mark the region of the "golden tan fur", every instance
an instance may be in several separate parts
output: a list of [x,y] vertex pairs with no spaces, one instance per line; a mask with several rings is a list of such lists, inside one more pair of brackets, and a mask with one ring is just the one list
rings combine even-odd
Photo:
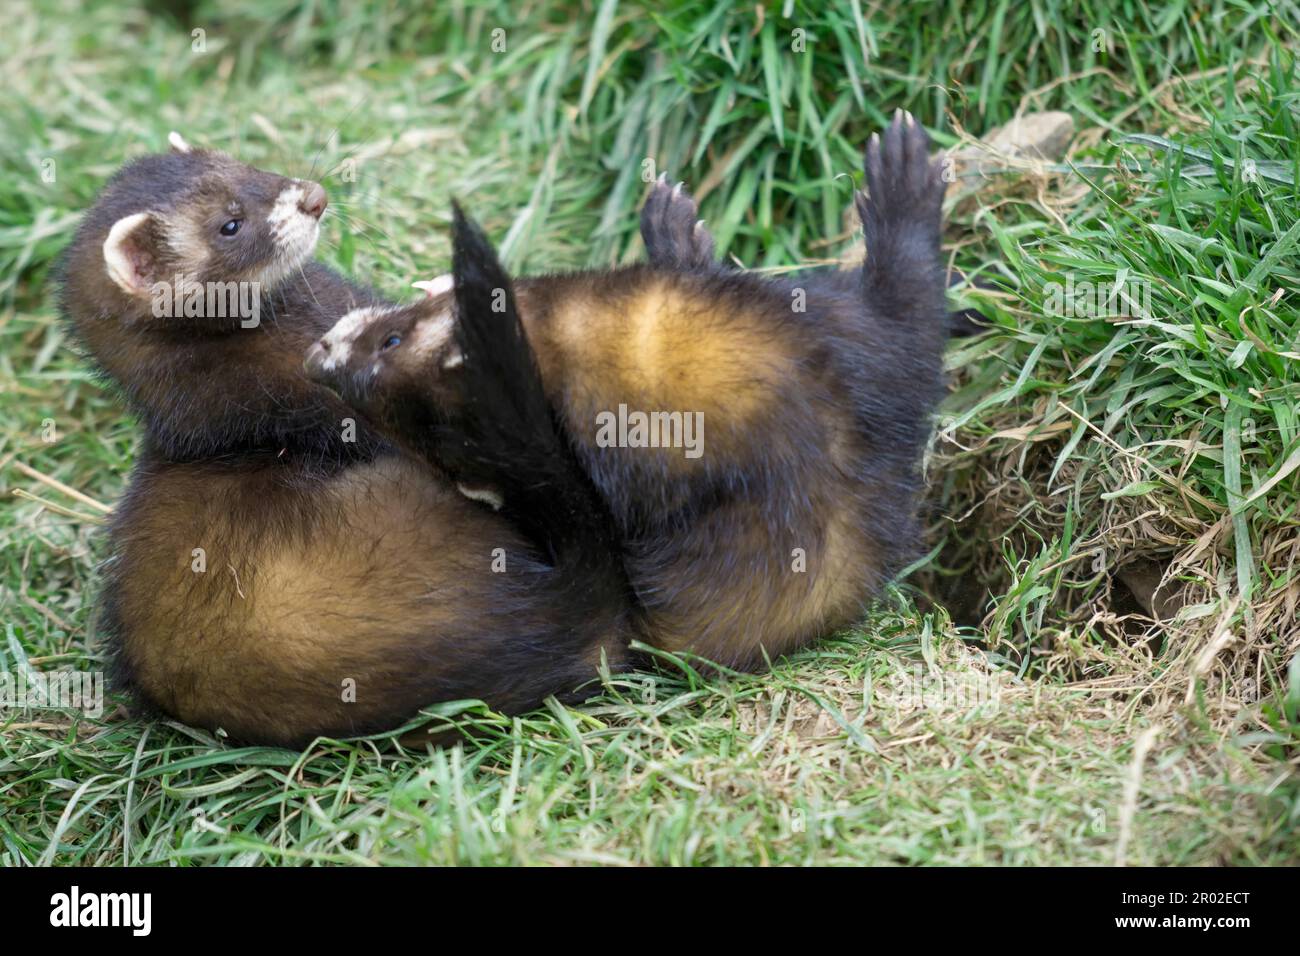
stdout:
[[[614,294],[560,277],[520,281],[519,308],[552,401],[563,409],[573,440],[590,456],[624,460],[614,466],[624,473],[642,472],[649,456],[669,474],[704,481],[722,462],[739,469],[783,453],[793,430],[825,451],[829,467],[801,475],[814,506],[792,510],[784,528],[764,510],[770,503],[739,494],[677,524],[670,513],[660,527],[672,528],[672,547],[663,547],[660,535],[631,536],[628,550],[629,572],[635,588],[648,597],[643,639],[666,650],[685,651],[731,666],[752,667],[855,620],[883,575],[879,546],[861,525],[853,459],[866,451],[853,433],[852,408],[824,402],[825,415],[802,420],[786,397],[794,390],[814,395],[826,387],[811,372],[817,363],[796,314],[773,314],[783,306],[772,298],[727,296],[715,287],[676,275],[647,272],[641,282],[623,282]],[[707,454],[692,460],[673,448],[596,448],[592,441],[596,415],[624,404],[633,409],[703,412]],[[689,508],[690,485],[676,499]],[[837,317],[823,314],[818,321],[832,324]]]
[[[629,579],[644,611],[639,621],[640,639],[667,650],[689,652],[729,667],[752,667],[851,622],[888,573],[884,545],[864,517],[865,499],[880,490],[861,478],[869,448],[826,339],[827,330],[851,331],[854,302],[815,298],[816,316],[792,310],[789,289],[749,277],[723,277],[644,269],[520,279],[516,286],[517,310],[549,401],[564,423],[565,434],[607,498],[619,529]],[[348,340],[341,349],[357,370],[379,369],[368,395],[406,405],[420,400],[445,409],[457,401],[457,369],[448,370],[443,353],[456,349],[454,336],[440,330],[441,351],[412,348],[376,349],[375,342],[393,337],[417,346],[428,338],[426,326],[442,330],[455,305],[452,293],[442,293],[406,310],[338,323]],[[682,447],[609,446],[600,439],[597,417],[622,407],[648,413],[682,413],[703,422],[702,454],[691,458]]]
[[[750,442],[742,433],[779,417],[781,392],[796,377],[799,358],[761,315],[738,313],[717,315],[717,303],[706,301],[700,291],[671,275],[647,273],[644,281],[610,295],[583,282],[554,277],[520,282],[519,311],[537,356],[548,392],[563,408],[568,422],[591,424],[577,433],[594,433],[596,416],[621,404],[644,411],[688,411],[704,415],[711,451],[720,455],[744,451]],[[674,471],[704,466],[673,449],[636,449],[633,454],[654,456]]]
[[[465,630],[488,623],[503,578],[490,571],[495,547],[521,568],[527,563],[529,550],[505,524],[430,477],[425,466],[392,456],[316,482],[297,483],[281,465],[225,473],[208,465],[172,465],[142,479],[124,521],[131,531],[120,540],[118,604],[123,634],[122,653],[148,696],[180,719],[202,726],[220,726],[236,737],[265,739],[268,726],[287,741],[331,727],[336,733],[369,726],[387,714],[414,713],[428,698],[399,701],[423,642],[428,654],[469,654]],[[206,568],[197,571],[194,549],[203,549]],[[355,702],[346,699],[347,681],[355,681]]]

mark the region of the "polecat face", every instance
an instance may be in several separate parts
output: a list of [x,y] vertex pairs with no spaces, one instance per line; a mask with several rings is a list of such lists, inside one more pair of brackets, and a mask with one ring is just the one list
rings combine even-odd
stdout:
[[103,268],[115,285],[139,305],[156,304],[151,313],[157,318],[195,318],[194,312],[160,316],[156,305],[160,285],[175,284],[179,276],[187,283],[244,283],[254,297],[273,290],[284,278],[300,268],[314,250],[328,198],[320,184],[261,171],[216,151],[190,149],[174,134],[172,154],[147,157],[126,168],[101,201],[117,213],[102,243]]
[[220,157],[207,173],[198,178],[187,200],[168,221],[167,244],[199,273],[213,278],[260,283],[266,289],[272,289],[312,254],[319,236],[320,220],[328,203],[325,191],[319,184],[270,174]]
[[399,401],[417,390],[436,406],[440,398],[449,400],[453,392],[451,378],[464,360],[454,336],[454,301],[450,293],[450,276],[426,285],[430,295],[423,300],[406,306],[358,308],[344,315],[307,353],[304,367],[309,378],[332,389],[346,402],[377,421],[385,421],[388,410],[382,403]]

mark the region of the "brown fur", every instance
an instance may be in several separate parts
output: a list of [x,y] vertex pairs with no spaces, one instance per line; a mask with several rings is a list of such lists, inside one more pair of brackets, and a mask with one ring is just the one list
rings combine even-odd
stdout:
[[[197,726],[221,727],[237,738],[291,744],[319,733],[350,734],[390,727],[453,689],[506,709],[532,703],[527,686],[455,686],[454,673],[491,673],[504,636],[546,631],[548,570],[531,558],[529,547],[505,523],[429,476],[428,469],[405,458],[387,457],[320,479],[304,478],[283,461],[233,468],[200,462],[142,469],[117,521],[116,562],[112,569],[121,635],[120,652],[143,693],[166,712]],[[616,668],[624,655],[612,621],[609,642],[596,647],[591,666],[571,668],[576,683],[595,678],[602,647]],[[491,571],[496,547],[506,555],[505,573]],[[195,571],[195,548],[203,549],[206,568]],[[347,699],[348,680],[355,683],[355,702]]]
[[[616,558],[604,560],[594,547],[583,565],[549,561],[506,520],[459,494],[438,470],[399,455],[348,406],[303,374],[303,351],[348,309],[378,302],[374,294],[307,260],[301,244],[288,251],[266,227],[269,211],[291,182],[217,154],[199,151],[141,159],[118,175],[86,217],[62,264],[63,307],[70,329],[145,424],[145,436],[130,486],[115,510],[102,579],[103,627],[122,682],[149,705],[182,720],[253,742],[300,746],[315,737],[391,730],[437,702],[477,698],[506,713],[527,710],[552,693],[570,697],[590,690],[602,654],[616,670],[627,661],[629,597]],[[251,328],[212,314],[160,317],[151,313],[147,284],[187,265],[216,282],[231,277],[281,277],[262,290],[260,323]],[[131,239],[125,283],[109,277],[105,244],[115,223],[149,212],[150,219]],[[245,223],[234,238],[218,231],[236,207]]]
[[[312,350],[312,374],[361,410],[394,439],[444,465],[457,454],[456,421],[487,408],[510,409],[493,391],[511,387],[481,374],[497,361],[486,333],[498,334],[495,352],[514,353],[512,326],[521,327],[532,360],[500,363],[526,393],[532,364],[554,417],[614,518],[629,579],[644,613],[640,622],[646,642],[735,667],[750,668],[849,623],[917,550],[918,463],[941,386],[942,352],[948,329],[939,245],[943,181],[923,130],[904,114],[866,152],[871,200],[860,205],[870,258],[858,275],[775,279],[710,266],[712,240],[673,207],[681,193],[673,189],[643,226],[663,253],[653,265],[509,281],[482,235],[457,221],[455,291],[400,309],[343,322]],[[597,420],[622,406],[633,412],[703,414],[705,452],[695,459],[672,447],[604,447]],[[440,348],[402,348],[402,342],[428,343],[430,323],[437,323]],[[442,330],[454,308],[454,334]],[[474,342],[481,352],[461,355]]]
[[[518,308],[547,392],[580,459],[587,463],[614,504],[630,580],[644,608],[642,640],[670,651],[686,651],[732,667],[753,667],[853,621],[885,574],[881,546],[861,524],[860,501],[883,490],[862,484],[857,476],[867,449],[813,322],[832,327],[841,321],[833,302],[820,303],[815,316],[791,312],[784,290],[753,277],[683,274],[641,267],[610,274],[552,276],[519,281]],[[350,392],[344,397],[381,422],[385,397],[420,392],[440,405],[452,401],[457,370],[440,367],[455,344],[431,353],[400,349],[373,355],[364,347],[354,357],[356,367],[379,360],[381,371],[366,392],[378,405]],[[692,460],[679,448],[599,447],[596,416],[622,404],[632,409],[703,412],[705,454]],[[357,346],[394,334],[417,338],[424,323],[439,322],[454,306],[447,295],[375,317]]]
[[[672,487],[671,510],[654,517],[643,534],[627,519],[629,576],[646,603],[645,641],[668,650],[687,651],[730,666],[753,667],[852,621],[879,582],[878,547],[859,529],[852,508],[852,458],[867,451],[852,432],[852,409],[835,399],[836,383],[815,374],[825,361],[797,312],[760,284],[735,290],[714,277],[649,271],[623,276],[612,296],[582,277],[522,281],[520,309],[553,403],[561,410],[570,435],[586,460],[609,459],[603,469],[638,477],[637,498],[654,501],[656,486]],[[691,460],[678,448],[597,447],[596,415],[622,404],[632,409],[703,412],[705,455]],[[757,474],[779,462],[781,470],[803,458],[803,448],[828,449],[839,435],[838,459],[806,460],[793,489],[764,488],[782,496],[783,527],[770,521],[772,502],[739,492],[696,512],[699,493],[723,470]],[[796,548],[803,549],[807,571],[794,571]],[[816,321],[833,323],[835,316],[822,313]],[[795,391],[803,403],[786,400]]]

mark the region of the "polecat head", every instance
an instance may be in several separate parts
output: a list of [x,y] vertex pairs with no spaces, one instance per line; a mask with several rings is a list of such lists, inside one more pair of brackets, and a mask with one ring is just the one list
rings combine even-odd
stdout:
[[452,277],[448,275],[418,285],[428,293],[424,299],[408,305],[389,307],[362,307],[345,314],[307,353],[304,366],[309,378],[336,391],[348,404],[379,422],[386,420],[388,407],[418,390],[435,405],[444,375],[453,375],[464,359],[455,338]]
[[[473,428],[482,431],[488,422],[504,421],[518,411],[514,389],[541,391],[538,374],[514,295],[514,285],[484,233],[453,203],[453,274],[419,285],[428,293],[423,300],[407,306],[356,309],[344,316],[306,353],[305,370],[309,378],[334,390],[343,400],[400,441],[408,442],[426,426],[453,425],[475,419]],[[511,408],[493,409],[498,400]]]
[[[317,183],[285,177],[250,167],[221,152],[191,148],[178,134],[171,134],[171,153],[146,156],[125,166],[108,185],[79,228],[63,267],[65,306],[75,321],[88,314],[167,325],[229,319],[197,309],[158,308],[162,292],[174,292],[178,276],[187,284],[244,283],[243,295],[267,293],[302,265],[313,252],[327,201],[324,189]],[[167,301],[174,304],[181,296],[171,295]]]

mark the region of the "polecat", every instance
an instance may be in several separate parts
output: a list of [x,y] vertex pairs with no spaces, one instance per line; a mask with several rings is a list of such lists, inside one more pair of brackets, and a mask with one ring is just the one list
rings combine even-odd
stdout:
[[[694,203],[679,190],[656,189],[642,222],[651,265],[510,280],[478,230],[455,215],[453,287],[408,306],[363,307],[344,317],[307,355],[308,372],[374,421],[387,435],[460,479],[478,484],[477,435],[512,398],[531,409],[539,386],[555,414],[556,425],[613,515],[632,587],[644,612],[644,639],[667,650],[692,652],[729,667],[751,667],[853,621],[873,594],[917,552],[918,464],[941,387],[942,352],[948,333],[940,236],[944,181],[923,129],[901,112],[882,136],[873,136],[864,157],[869,198],[858,197],[869,257],[861,271],[772,279],[714,264],[711,237],[695,221]],[[504,488],[503,508],[526,525],[538,497]],[[532,433],[546,432],[539,423],[518,435],[521,455]],[[692,450],[686,428],[693,422],[702,441]]]
[[[547,694],[569,695],[596,676],[603,653],[615,669],[627,658],[630,596],[607,523],[531,526],[554,547],[544,556],[506,519],[466,498],[438,471],[397,453],[333,393],[305,378],[304,351],[350,309],[382,305],[378,296],[310,260],[327,200],[321,186],[256,170],[218,152],[191,149],[176,137],[172,154],[143,157],[118,173],[86,216],[61,264],[62,310],[73,332],[144,424],[144,439],[129,488],[114,511],[102,587],[103,622],[123,680],[148,703],[184,721],[252,742],[299,745],[318,735],[358,734],[394,728],[435,702],[477,697],[508,713],[536,706]],[[557,501],[586,500],[591,482],[582,474],[574,487],[550,485]]]

